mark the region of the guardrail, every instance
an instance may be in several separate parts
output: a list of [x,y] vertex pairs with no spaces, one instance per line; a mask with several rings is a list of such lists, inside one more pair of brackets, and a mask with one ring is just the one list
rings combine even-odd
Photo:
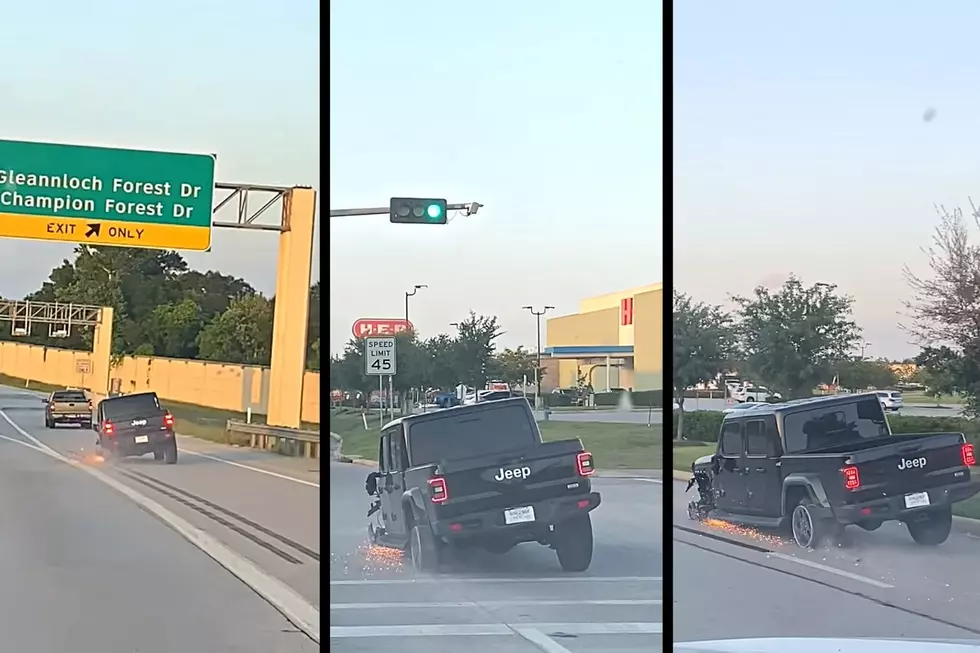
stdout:
[[[320,458],[320,432],[250,423],[234,420],[227,420],[226,429],[230,434],[249,435],[251,447],[266,450],[274,450],[295,455],[296,449],[301,449],[303,458]],[[284,443],[291,443],[297,448],[292,452],[282,451]]]

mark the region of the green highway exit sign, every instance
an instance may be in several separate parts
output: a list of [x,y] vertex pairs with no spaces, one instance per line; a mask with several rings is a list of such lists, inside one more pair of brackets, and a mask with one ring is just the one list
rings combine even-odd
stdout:
[[132,247],[204,251],[210,249],[215,176],[215,156],[208,154],[189,154],[45,143],[0,140],[0,237]]

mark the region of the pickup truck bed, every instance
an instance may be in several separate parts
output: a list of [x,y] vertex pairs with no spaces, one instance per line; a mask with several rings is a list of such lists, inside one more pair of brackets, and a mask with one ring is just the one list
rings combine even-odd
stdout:
[[55,391],[45,401],[45,427],[54,429],[59,425],[74,424],[90,428],[92,423],[92,404],[82,391]]

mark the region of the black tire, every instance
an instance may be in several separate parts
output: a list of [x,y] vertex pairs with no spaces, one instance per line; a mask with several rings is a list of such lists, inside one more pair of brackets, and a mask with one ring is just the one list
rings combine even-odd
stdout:
[[82,423],[82,427],[83,429],[92,430],[93,428],[93,423],[90,421],[83,424]]
[[929,511],[924,518],[911,521],[906,524],[912,539],[918,544],[924,546],[936,546],[945,542],[950,535],[952,524],[952,510],[948,508]]
[[792,536],[798,547],[805,549],[812,549],[816,548],[831,535],[839,535],[840,528],[836,523],[826,519],[815,517],[816,507],[809,498],[805,498],[794,508],[790,522]]
[[164,446],[162,450],[164,463],[170,465],[178,463],[178,451],[175,439],[171,440],[169,444]]
[[554,526],[553,543],[561,568],[567,572],[582,572],[588,569],[592,561],[594,544],[592,527],[590,515],[587,513],[573,517]]
[[412,528],[410,535],[409,548],[412,564],[417,571],[426,572],[433,572],[437,570],[440,563],[441,553],[439,544],[429,526],[416,524]]
[[164,458],[164,451],[161,449],[157,449],[152,452],[154,453],[153,454],[154,460],[158,461],[162,461]]
[[56,425],[54,421],[50,419],[46,418],[45,419],[45,427],[48,429],[54,429]]

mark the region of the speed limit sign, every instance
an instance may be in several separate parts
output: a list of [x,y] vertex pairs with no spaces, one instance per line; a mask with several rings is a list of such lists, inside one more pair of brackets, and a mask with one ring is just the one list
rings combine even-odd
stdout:
[[365,339],[365,375],[396,375],[396,339],[392,337],[370,337]]

